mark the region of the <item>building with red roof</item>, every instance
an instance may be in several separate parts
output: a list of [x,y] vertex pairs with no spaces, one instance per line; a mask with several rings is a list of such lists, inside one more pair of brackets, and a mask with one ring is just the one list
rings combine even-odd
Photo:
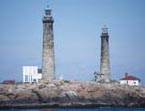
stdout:
[[141,79],[140,81],[140,79],[134,76],[130,75],[127,74],[129,73],[125,73],[125,77],[120,79],[120,84],[124,84],[134,86],[139,86],[140,84]]

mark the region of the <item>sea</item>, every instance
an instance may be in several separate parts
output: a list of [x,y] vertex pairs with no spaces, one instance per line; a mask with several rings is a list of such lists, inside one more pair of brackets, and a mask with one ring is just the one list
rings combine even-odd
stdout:
[[47,109],[0,109],[0,111],[145,111],[145,108],[49,108]]

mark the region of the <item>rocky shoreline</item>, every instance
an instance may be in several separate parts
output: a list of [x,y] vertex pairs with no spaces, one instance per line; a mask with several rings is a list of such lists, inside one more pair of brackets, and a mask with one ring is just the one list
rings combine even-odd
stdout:
[[0,109],[5,108],[45,108],[52,107],[50,108],[57,107],[87,107],[137,107],[145,107],[145,88],[143,87],[132,86],[122,85],[116,82],[112,83],[98,83],[90,81],[78,81],[70,80],[72,81],[66,80],[61,81],[57,80],[53,80],[55,81],[44,81],[39,83],[35,83],[29,84],[30,83],[24,84],[0,84]]

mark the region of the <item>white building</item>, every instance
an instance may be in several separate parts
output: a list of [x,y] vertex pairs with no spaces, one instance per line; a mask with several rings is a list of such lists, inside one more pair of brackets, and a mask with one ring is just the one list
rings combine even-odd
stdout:
[[34,82],[38,82],[41,78],[42,80],[42,74],[40,73],[38,73],[38,67],[36,66],[23,66],[23,83],[27,82],[31,82],[29,83]]
[[99,81],[103,80],[103,78],[104,74],[102,74],[99,72],[94,72],[94,79],[95,81]]
[[125,77],[121,79],[120,80],[120,84],[124,84],[134,86],[139,86],[140,85],[140,81],[142,81],[138,78],[130,75],[127,74],[129,73],[125,73]]

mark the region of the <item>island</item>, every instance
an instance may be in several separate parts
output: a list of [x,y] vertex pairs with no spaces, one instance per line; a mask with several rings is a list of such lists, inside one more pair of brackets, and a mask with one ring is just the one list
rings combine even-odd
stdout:
[[48,81],[42,81],[38,83],[29,83],[21,84],[23,83],[9,84],[0,84],[0,109],[5,108],[34,108],[65,107],[116,107],[145,107],[145,87],[137,86],[122,85],[117,82],[102,83],[93,81],[87,81],[67,80],[50,80],[52,81],[46,80]]

